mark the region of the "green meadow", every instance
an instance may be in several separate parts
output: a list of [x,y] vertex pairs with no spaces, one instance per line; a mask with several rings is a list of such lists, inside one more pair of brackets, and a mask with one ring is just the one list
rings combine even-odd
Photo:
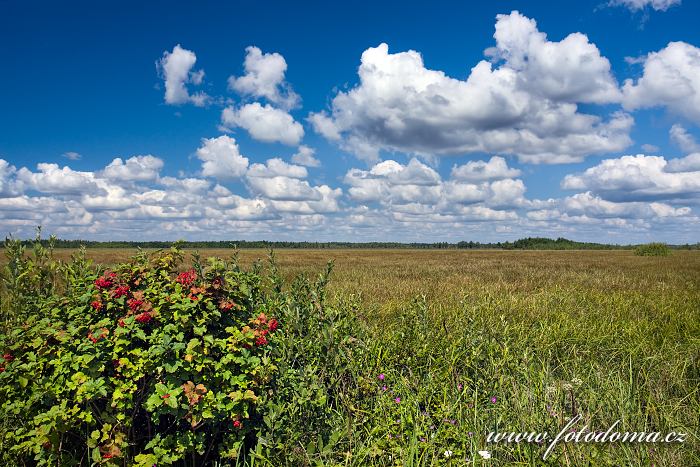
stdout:
[[[670,256],[638,257],[632,251],[278,250],[271,259],[264,250],[207,250],[182,252],[182,261],[163,267],[164,252],[144,252],[134,261],[132,250],[46,250],[18,252],[16,248],[3,263],[1,352],[12,355],[0,377],[2,408],[0,457],[5,465],[326,465],[330,466],[533,465],[700,465],[700,254],[696,251],[674,251]],[[606,431],[685,434],[684,442],[558,442],[545,457],[549,442],[488,443],[489,432],[546,432],[555,437],[573,419],[579,420],[570,430]],[[253,319],[261,309],[280,323],[265,345],[237,344],[238,329],[250,324],[222,311],[224,293]],[[215,396],[223,383],[216,376],[234,366],[241,375],[240,391],[251,389],[256,397],[243,409]],[[114,299],[114,293],[93,284],[108,269],[145,304]],[[210,404],[199,425],[194,423],[200,401],[178,388],[199,375],[191,361],[193,353],[203,375],[202,404]],[[131,387],[130,418],[120,415],[113,391]],[[194,291],[185,290],[177,274],[192,269],[198,273]],[[54,361],[69,354],[86,366],[59,370]],[[109,364],[116,356],[134,367],[131,373],[116,373]],[[109,330],[94,343],[83,338],[90,325]],[[73,382],[78,371],[85,377],[69,389],[53,387],[60,378]],[[227,353],[239,355],[249,362],[220,366]],[[86,384],[108,388],[80,397]],[[131,320],[145,309],[150,320]],[[217,322],[233,319],[225,332]],[[75,407],[76,416],[56,415]],[[196,326],[182,318],[185,307]],[[205,260],[211,256],[229,259],[218,263]],[[97,296],[102,308],[89,308]],[[115,325],[122,313],[128,325]],[[193,339],[204,347],[194,353]],[[169,362],[163,370],[158,359]]]

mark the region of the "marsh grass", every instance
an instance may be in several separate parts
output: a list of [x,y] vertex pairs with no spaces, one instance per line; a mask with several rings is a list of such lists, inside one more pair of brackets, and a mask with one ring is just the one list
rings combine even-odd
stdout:
[[[699,419],[700,409],[700,253],[680,250],[669,257],[639,257],[628,251],[511,251],[277,250],[278,268],[287,280],[299,274],[316,275],[329,258],[336,262],[327,293],[332,306],[346,310],[348,300],[363,332],[363,351],[342,364],[342,354],[323,368],[331,382],[335,365],[343,365],[343,375],[352,375],[353,385],[336,384],[338,403],[325,412],[331,432],[305,433],[287,458],[287,465],[664,465],[686,466],[700,465]],[[487,444],[486,435],[492,431],[547,431],[554,435],[577,413],[593,431],[604,431],[619,419],[618,431],[687,432],[684,444],[591,444],[559,443],[545,462],[542,457],[547,445],[526,444]],[[111,264],[124,260],[133,251],[88,249],[88,255],[100,263]],[[264,251],[240,250],[240,262],[249,265],[265,255]],[[259,447],[255,465],[278,465]],[[231,250],[207,250],[201,256],[230,256]],[[477,452],[488,449],[493,457],[485,462]],[[299,419],[299,431],[309,422]]]

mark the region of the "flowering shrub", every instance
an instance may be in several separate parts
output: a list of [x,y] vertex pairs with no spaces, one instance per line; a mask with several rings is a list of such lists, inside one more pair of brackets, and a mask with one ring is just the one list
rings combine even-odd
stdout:
[[[211,259],[206,266],[195,263],[194,269],[176,273],[182,254],[176,249],[151,255],[141,254],[131,261],[97,275],[82,257],[63,267],[63,286],[53,288],[43,295],[29,294],[15,305],[23,312],[22,320],[0,335],[0,415],[11,429],[5,431],[3,444],[14,461],[42,465],[96,464],[101,465],[139,465],[168,464],[185,459],[198,466],[215,459],[234,459],[242,455],[253,441],[276,369],[271,356],[277,333],[282,328],[276,318],[281,301],[263,292],[263,280],[258,273],[241,271],[234,263]],[[34,270],[25,262],[26,272]]]

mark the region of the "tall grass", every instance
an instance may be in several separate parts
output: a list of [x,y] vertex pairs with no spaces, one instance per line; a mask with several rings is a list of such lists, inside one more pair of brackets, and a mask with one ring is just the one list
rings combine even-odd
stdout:
[[[678,252],[671,257],[639,257],[628,251],[547,252],[453,251],[374,251],[283,251],[277,253],[280,280],[274,284],[291,292],[282,317],[290,325],[278,350],[293,370],[305,369],[306,379],[280,380],[272,411],[249,461],[255,465],[420,465],[700,465],[699,417],[700,411],[700,255],[695,252]],[[594,443],[559,443],[547,460],[542,459],[546,444],[489,444],[485,438],[490,431],[546,431],[554,435],[577,414],[593,431],[604,431],[618,420],[618,431],[686,432],[684,444]],[[122,252],[96,252],[101,263],[115,262]],[[329,257],[336,261],[334,273],[316,275]],[[241,251],[240,262],[249,265],[261,252]],[[317,279],[289,280],[299,274],[314,275]],[[487,461],[477,452],[486,450],[492,454]]]

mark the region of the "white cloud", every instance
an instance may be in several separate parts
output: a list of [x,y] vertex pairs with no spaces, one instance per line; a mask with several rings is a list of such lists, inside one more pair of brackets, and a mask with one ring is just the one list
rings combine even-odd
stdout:
[[660,106],[665,106],[673,112],[679,114],[700,125],[700,49],[685,42],[670,42],[665,48],[657,52],[652,52],[643,58],[644,68],[643,74],[638,80],[626,79],[622,88],[624,96],[623,102],[625,107],[630,110]]
[[700,169],[697,156],[693,155],[680,159],[667,160],[662,156],[629,155],[614,159],[607,159],[595,166],[587,169],[582,174],[568,175],[563,179],[561,186],[565,189],[583,191],[590,191],[606,200],[617,201],[673,200],[700,197]]
[[259,195],[274,201],[287,203],[273,203],[273,208],[287,212],[312,209],[309,205],[305,205],[302,210],[299,206],[293,208],[295,202],[301,201],[308,202],[316,202],[323,201],[331,192],[323,191],[327,188],[311,186],[308,181],[304,180],[308,175],[306,167],[289,164],[278,158],[268,159],[265,164],[253,164],[248,171],[246,178],[247,183],[252,193]]
[[250,177],[272,177],[279,176],[302,179],[307,177],[308,173],[306,167],[289,164],[278,158],[274,158],[266,161],[266,164],[253,164],[248,171],[247,175]]
[[121,158],[115,158],[103,171],[104,177],[111,180],[130,181],[140,181],[155,180],[163,166],[163,161],[160,159],[151,155],[146,155],[142,156],[135,156],[128,159],[124,162]]
[[225,135],[215,138],[203,139],[201,147],[197,149],[196,155],[202,162],[202,175],[219,179],[229,179],[241,177],[245,174],[248,166],[248,159],[240,154],[238,146],[235,139]]
[[100,192],[93,173],[89,172],[85,172],[75,171],[68,167],[59,168],[58,164],[46,163],[39,163],[37,166],[38,172],[33,172],[24,167],[18,170],[16,177],[17,181],[23,185],[28,189],[50,194],[74,194],[95,193]]
[[79,160],[82,158],[81,154],[78,153],[73,151],[69,151],[62,154],[62,156],[70,160],[76,161],[74,160]]
[[273,200],[284,201],[297,201],[320,200],[321,196],[317,191],[312,188],[306,180],[300,180],[296,178],[280,177],[249,177],[248,182],[253,192]]
[[190,94],[185,84],[191,83],[197,86],[203,82],[204,70],[192,71],[196,61],[196,56],[194,52],[183,48],[178,44],[173,48],[172,52],[165,51],[161,59],[156,62],[157,69],[164,79],[165,85],[165,93],[164,98],[166,103],[174,105],[180,104],[191,103],[197,106],[203,106],[208,102],[209,96],[202,92]]
[[425,222],[445,222],[476,221],[481,214],[484,221],[495,218],[512,219],[519,217],[515,212],[506,210],[517,207],[527,207],[529,202],[524,198],[525,186],[521,180],[506,178],[493,181],[482,179],[477,183],[470,183],[454,178],[444,182],[437,172],[414,158],[404,165],[392,160],[387,160],[374,165],[370,170],[352,169],[345,175],[345,183],[351,186],[348,192],[351,199],[361,203],[378,203],[396,218],[415,221],[419,215],[424,215]]
[[17,171],[15,166],[12,165],[4,159],[0,159],[0,198],[11,197],[19,195],[22,191],[21,185],[16,181],[15,176]]
[[677,173],[692,172],[697,173],[700,177],[700,153],[693,153],[681,158],[669,159],[665,168],[666,172]]
[[319,160],[313,156],[316,154],[314,149],[310,147],[305,145],[301,145],[291,159],[294,163],[309,167],[319,167],[321,164]]
[[647,153],[654,153],[659,151],[660,149],[658,146],[650,144],[642,144],[641,146],[642,150],[646,152]]
[[303,127],[286,111],[272,107],[268,104],[263,106],[256,102],[238,108],[230,107],[225,108],[222,113],[222,124],[229,128],[240,127],[248,131],[254,139],[265,142],[278,142],[288,145],[298,145],[304,135]]
[[692,135],[688,133],[686,129],[679,124],[674,124],[671,128],[669,132],[670,137],[672,142],[681,148],[681,150],[687,153],[696,152],[700,152],[700,144],[698,144]]
[[560,42],[550,42],[533,21],[514,11],[511,15],[499,15],[496,30],[496,47],[488,50],[488,54],[502,62],[496,67],[487,61],[478,62],[465,81],[449,77],[442,71],[427,69],[419,52],[412,51],[390,54],[386,43],[362,53],[358,85],[346,92],[339,92],[332,101],[330,112],[311,113],[308,119],[316,131],[364,160],[377,161],[380,150],[399,151],[427,156],[471,152],[491,152],[517,155],[521,161],[540,163],[559,163],[580,161],[587,155],[619,151],[630,145],[629,131],[633,123],[631,116],[621,112],[612,113],[607,121],[597,116],[578,112],[577,102],[609,103],[618,101],[621,97],[608,62],[584,34],[574,33]]
[[[254,238],[294,228],[312,231],[313,226],[326,226],[326,215],[338,212],[343,191],[326,185],[312,186],[305,180],[307,168],[287,163],[278,158],[268,160],[265,164],[254,164],[248,171],[246,159],[239,155],[234,139],[224,136],[203,141],[197,155],[220,169],[214,174],[229,178],[233,172],[241,176],[252,197],[234,194],[227,188],[208,179],[160,176],[155,172],[139,178],[137,183],[113,184],[112,181],[134,181],[134,171],[138,164],[145,165],[144,171],[160,168],[160,161],[139,156],[123,160],[117,159],[106,168],[93,172],[77,172],[67,167],[61,168],[54,164],[39,164],[37,173],[23,167],[18,170],[6,161],[0,159],[0,222],[11,232],[25,236],[38,224],[53,233],[73,238],[77,235],[103,239],[126,238],[178,238],[184,235],[211,239],[213,235],[230,237],[230,233],[250,235]],[[40,191],[52,196],[24,194],[23,190]]]
[[493,180],[516,177],[520,175],[520,170],[508,167],[505,159],[498,156],[494,156],[488,161],[472,161],[460,166],[453,166],[451,174],[453,178],[460,180],[473,182],[489,180]]
[[610,103],[619,101],[621,96],[615,80],[610,71],[610,64],[607,58],[601,56],[597,47],[588,41],[588,37],[581,33],[572,33],[559,42],[548,41],[546,34],[538,31],[536,21],[526,17],[516,11],[508,15],[498,15],[494,37],[497,46],[486,51],[496,59],[503,59],[507,67],[517,72],[517,78],[522,89],[555,101],[572,102]]
[[637,11],[642,10],[648,7],[658,11],[665,11],[675,5],[680,5],[682,0],[611,0],[608,4],[611,6],[623,6],[632,11]]
[[675,208],[667,204],[659,203],[629,202],[611,202],[593,195],[589,192],[581,193],[565,198],[561,204],[563,211],[572,216],[579,216],[583,215],[594,218],[639,218],[668,217],[678,217],[688,215],[691,211],[689,207]]
[[491,206],[496,206],[509,208],[518,206],[524,203],[524,196],[526,188],[522,180],[503,179],[492,182],[489,187],[490,191],[490,195],[486,202]]
[[317,113],[311,113],[307,119],[311,124],[316,132],[331,141],[340,141],[342,138],[340,132],[340,130],[332,118],[322,112]]
[[285,73],[287,69],[287,64],[283,56],[277,53],[264,53],[257,47],[251,46],[246,48],[246,57],[244,63],[245,75],[239,77],[231,76],[228,81],[230,88],[243,95],[257,97],[262,97],[286,109],[290,109],[299,105],[300,97],[292,90],[290,85],[285,80]]

